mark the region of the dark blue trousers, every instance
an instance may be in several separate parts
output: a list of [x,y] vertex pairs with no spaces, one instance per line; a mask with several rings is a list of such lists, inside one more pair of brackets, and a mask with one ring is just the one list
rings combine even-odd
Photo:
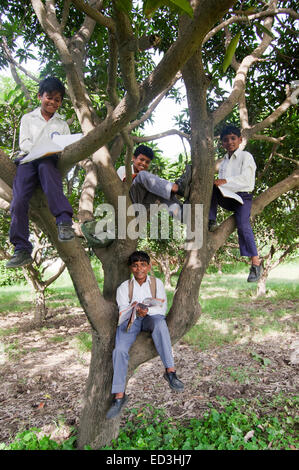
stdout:
[[240,251],[240,255],[250,257],[259,255],[258,254],[253,232],[250,222],[250,215],[252,203],[252,194],[247,192],[240,192],[236,193],[243,199],[243,205],[231,198],[224,197],[217,186],[213,185],[213,190],[209,216],[209,220],[216,220],[217,211],[218,205],[227,210],[233,211],[237,227]]
[[25,250],[32,253],[32,245],[29,240],[29,221],[28,216],[29,206],[29,202],[38,184],[40,184],[46,196],[51,213],[56,217],[56,223],[65,222],[72,222],[73,209],[63,192],[62,178],[60,173],[56,167],[57,160],[57,156],[52,156],[19,165],[17,161],[17,170],[13,185],[13,197],[10,210],[11,215],[10,236],[10,241],[15,247],[15,251],[21,250]]

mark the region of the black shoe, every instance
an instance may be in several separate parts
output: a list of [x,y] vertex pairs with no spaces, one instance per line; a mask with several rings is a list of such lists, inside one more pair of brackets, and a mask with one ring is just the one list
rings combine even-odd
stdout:
[[29,252],[28,252],[24,250],[19,250],[14,253],[14,254],[10,260],[6,263],[6,267],[9,268],[14,268],[23,267],[29,265],[33,263],[33,260]]
[[111,406],[108,411],[106,415],[106,419],[108,420],[113,418],[117,416],[120,412],[123,406],[127,401],[127,397],[124,393],[124,396],[121,398],[114,398]]
[[176,373],[177,372],[165,372],[163,376],[168,383],[171,389],[180,392],[184,390],[184,384],[177,378]]
[[186,165],[186,170],[184,174],[174,182],[178,185],[178,190],[177,195],[184,197],[186,199],[190,198],[189,197],[191,180],[192,178],[192,166],[190,165]]
[[260,278],[263,272],[263,268],[262,263],[258,266],[256,265],[252,265],[250,269],[250,272],[248,277],[247,282],[257,282]]
[[213,220],[209,220],[208,226],[208,230],[211,232],[214,232],[218,227],[217,223],[215,223],[217,222]]
[[57,224],[58,234],[58,240],[61,242],[65,242],[72,241],[74,238],[75,237],[73,228],[72,227],[72,223],[60,222],[61,223]]

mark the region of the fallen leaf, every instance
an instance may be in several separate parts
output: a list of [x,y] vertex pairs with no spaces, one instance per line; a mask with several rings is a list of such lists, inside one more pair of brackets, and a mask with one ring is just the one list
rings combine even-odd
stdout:
[[246,442],[254,436],[254,431],[252,430],[250,431],[245,435],[244,440]]

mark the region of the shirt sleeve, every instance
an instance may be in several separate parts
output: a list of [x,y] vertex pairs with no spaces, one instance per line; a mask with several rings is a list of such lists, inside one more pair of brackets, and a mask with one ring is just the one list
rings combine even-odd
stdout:
[[33,146],[30,130],[29,120],[28,116],[24,115],[21,119],[20,125],[19,140],[19,147],[21,151],[21,152],[26,154],[30,152]]
[[163,301],[163,303],[161,307],[157,306],[155,307],[149,307],[148,315],[165,315],[167,311],[167,297],[163,282],[160,279],[156,278],[156,298]]
[[129,297],[128,292],[129,292],[128,287],[128,281],[124,281],[117,289],[116,294],[116,301],[119,309],[119,313],[120,313],[124,310],[130,305],[129,301]]
[[117,170],[117,174],[118,176],[121,180],[122,182],[125,176],[125,167],[123,166],[119,167]]
[[254,160],[251,154],[247,152],[244,158],[240,174],[232,176],[225,177],[227,183],[222,186],[234,192],[249,191],[254,190],[256,165]]

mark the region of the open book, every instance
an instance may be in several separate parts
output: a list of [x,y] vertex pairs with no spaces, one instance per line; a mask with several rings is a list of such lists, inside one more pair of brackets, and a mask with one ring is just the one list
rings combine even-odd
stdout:
[[128,331],[135,320],[137,316],[137,307],[146,308],[150,307],[159,306],[161,307],[163,305],[164,299],[162,300],[154,298],[147,298],[142,301],[142,303],[138,303],[134,306],[129,306],[128,308],[121,312],[119,319],[118,325],[120,325],[129,319],[129,321],[127,327],[127,331]]
[[84,136],[81,132],[76,134],[69,134],[63,135],[55,134],[52,139],[45,139],[33,147],[29,154],[20,161],[20,164],[22,164],[44,157],[54,154],[61,153],[65,147],[79,140]]
[[221,192],[224,197],[226,197],[231,198],[236,200],[240,203],[243,204],[243,200],[242,199],[239,195],[232,191],[224,187],[226,185],[219,185],[218,188]]

